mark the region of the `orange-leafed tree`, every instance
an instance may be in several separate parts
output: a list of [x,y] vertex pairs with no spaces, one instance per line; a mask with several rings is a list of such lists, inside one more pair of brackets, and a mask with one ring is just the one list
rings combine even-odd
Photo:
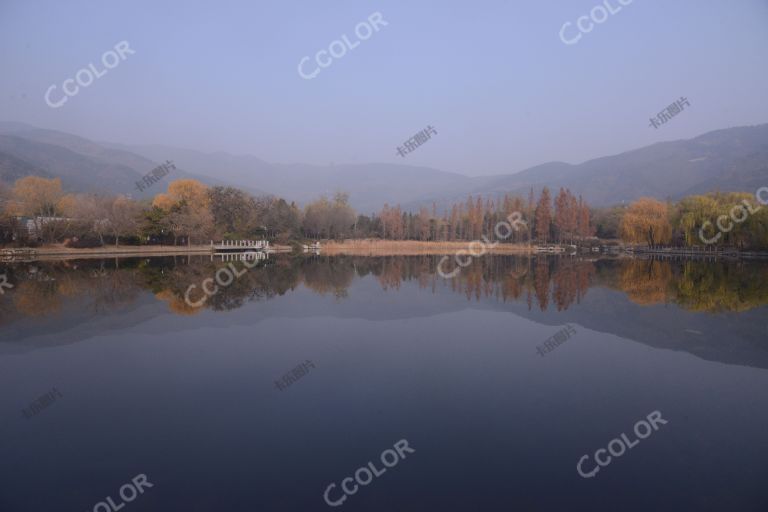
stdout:
[[559,192],[555,199],[555,204],[554,225],[558,240],[561,241],[570,234],[570,218],[572,214],[570,198],[570,194],[564,189],[560,188]]
[[590,210],[588,204],[579,196],[578,204],[577,229],[579,236],[584,237],[592,236],[592,230],[590,226]]
[[544,187],[535,211],[535,231],[538,241],[542,243],[547,243],[549,236],[552,221],[551,202],[551,196],[548,188]]

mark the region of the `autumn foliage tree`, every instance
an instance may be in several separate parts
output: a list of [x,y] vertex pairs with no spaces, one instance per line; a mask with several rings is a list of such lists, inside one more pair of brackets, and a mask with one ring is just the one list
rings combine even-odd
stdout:
[[60,202],[64,195],[60,178],[48,179],[35,176],[27,176],[16,181],[12,191],[12,198],[8,207],[17,215],[53,217],[59,213]]
[[577,211],[577,224],[576,228],[580,237],[588,237],[593,235],[593,230],[591,226],[591,215],[589,207],[585,201],[579,195]]
[[544,244],[548,241],[550,233],[552,221],[551,204],[551,196],[548,188],[544,187],[543,189],[535,210],[535,231],[537,239]]
[[354,210],[349,205],[349,195],[343,192],[336,192],[333,201],[329,201],[325,196],[309,204],[305,208],[303,225],[306,235],[313,237],[340,238],[349,234],[356,219]]
[[12,197],[7,206],[8,212],[12,215],[36,217],[37,223],[37,230],[47,241],[52,242],[66,229],[68,223],[66,219],[58,220],[52,220],[62,214],[63,205],[62,200],[65,198],[60,178],[48,179],[35,176],[27,176],[16,181],[12,190]]
[[573,235],[574,230],[576,223],[576,213],[572,207],[571,193],[561,187],[555,201],[554,225],[558,240],[561,241],[566,238]]
[[630,243],[646,243],[651,246],[670,242],[672,237],[672,229],[669,209],[667,204],[652,198],[643,197],[631,204],[623,216],[620,225],[620,235],[623,240]]
[[164,220],[166,227],[174,234],[174,244],[179,235],[185,235],[189,246],[192,242],[193,235],[205,235],[211,231],[213,224],[213,220],[210,210],[210,198],[207,185],[193,179],[175,180],[169,184],[167,193],[157,195],[152,202],[154,206],[164,211],[167,215]]

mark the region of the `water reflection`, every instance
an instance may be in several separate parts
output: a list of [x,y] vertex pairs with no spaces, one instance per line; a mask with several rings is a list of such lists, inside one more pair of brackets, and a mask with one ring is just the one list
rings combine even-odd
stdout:
[[[152,510],[244,510],[256,502],[265,510],[320,510],[325,487],[393,440],[408,438],[417,448],[416,468],[386,475],[390,483],[367,488],[349,510],[379,510],[382,503],[399,510],[499,510],[516,498],[525,510],[587,510],[607,494],[630,497],[622,510],[689,510],[690,496],[700,496],[718,510],[747,510],[764,487],[758,475],[766,473],[759,449],[768,409],[759,390],[766,386],[766,266],[755,263],[499,256],[479,258],[451,281],[436,276],[437,257],[340,257],[274,255],[220,290],[200,309],[184,304],[185,289],[238,262],[211,262],[209,257],[22,263],[3,268],[14,287],[0,296],[0,354],[2,385],[0,427],[7,493],[0,500],[14,510],[83,510],[132,474],[145,473],[163,484]],[[576,463],[653,410],[662,410],[671,427],[592,480],[583,480],[576,471]],[[53,388],[62,390],[62,402],[27,422],[20,412],[33,398]],[[301,363],[311,374],[287,388],[282,377]],[[505,493],[510,481],[531,495]],[[226,475],[211,487],[210,469]],[[46,493],[33,492],[39,481],[50,482]],[[722,466],[743,469],[723,477]],[[562,492],[547,492],[553,481]]]
[[398,290],[403,282],[414,281],[422,288],[444,287],[475,301],[491,297],[503,302],[525,300],[529,309],[565,311],[573,304],[581,301],[591,287],[599,286],[621,291],[636,305],[675,304],[685,310],[714,313],[746,311],[768,303],[768,266],[754,262],[663,261],[652,259],[618,259],[590,260],[577,258],[541,256],[531,258],[495,256],[479,259],[452,279],[444,280],[435,273],[439,257],[427,256],[366,257],[278,256],[261,262],[210,297],[202,307],[194,307],[185,302],[184,295],[189,286],[213,276],[228,265],[200,256],[145,259],[87,260],[26,263],[6,266],[0,270],[15,287],[0,296],[0,324],[15,316],[39,317],[59,313],[64,302],[78,297],[93,313],[116,309],[136,301],[142,291],[149,291],[158,299],[167,303],[170,311],[180,315],[195,315],[204,310],[225,311],[239,308],[249,302],[268,300],[302,286],[318,294],[343,300],[356,277],[373,276],[383,290]]

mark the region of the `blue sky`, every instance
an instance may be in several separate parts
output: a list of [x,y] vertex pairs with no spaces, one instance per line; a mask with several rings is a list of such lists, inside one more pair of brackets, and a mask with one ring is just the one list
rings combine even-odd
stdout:
[[[333,1],[109,2],[0,0],[0,120],[25,122],[101,140],[135,144],[167,144],[209,151],[251,153],[271,162],[340,163],[384,162],[423,165],[470,175],[509,173],[555,159],[574,163],[662,141],[691,137],[715,129],[768,122],[768,0],[717,1],[713,0],[635,0],[569,46],[558,35],[563,24],[589,13],[598,0],[508,1]],[[137,52],[56,109],[47,106],[43,96],[50,85],[60,85],[123,39]],[[354,27],[377,10],[388,24],[309,81],[301,78],[296,70],[301,57],[314,55],[345,34],[355,42]],[[681,96],[687,97],[692,105],[659,129],[649,128],[649,118]],[[396,147],[429,124],[439,133],[404,159],[396,155]],[[616,9],[620,0],[606,0]],[[568,38],[579,32],[571,25]]]

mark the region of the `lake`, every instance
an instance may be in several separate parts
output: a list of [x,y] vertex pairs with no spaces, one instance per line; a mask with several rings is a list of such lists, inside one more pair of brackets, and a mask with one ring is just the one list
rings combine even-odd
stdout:
[[479,257],[450,280],[436,275],[437,257],[345,257],[270,255],[267,260],[223,262],[200,256],[59,261],[0,264],[9,287],[0,289],[0,511],[326,511],[583,511],[766,511],[768,502],[768,265],[759,262],[494,256]]

